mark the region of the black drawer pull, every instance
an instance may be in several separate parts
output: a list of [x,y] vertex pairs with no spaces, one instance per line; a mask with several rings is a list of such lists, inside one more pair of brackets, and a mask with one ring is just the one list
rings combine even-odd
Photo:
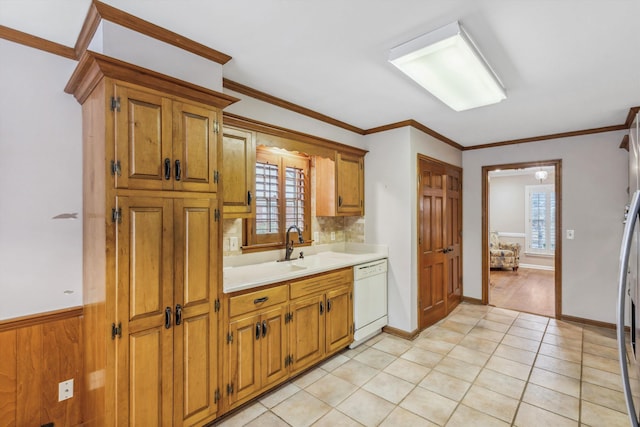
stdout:
[[165,327],[166,329],[170,329],[171,327],[171,307],[166,307],[165,312]]
[[182,306],[179,304],[176,305],[175,323],[176,325],[180,325],[182,322]]
[[181,165],[180,160],[175,160],[175,179],[176,181],[180,181],[181,179]]
[[327,312],[330,312],[332,307],[331,301],[329,298],[327,301]]
[[268,296],[267,296],[255,299],[254,300],[254,304],[260,304],[267,301],[268,300]]
[[267,334],[267,322],[266,320],[262,322],[262,337],[264,338]]
[[324,304],[322,300],[319,304],[320,315],[322,315],[324,312]]
[[169,158],[165,158],[164,163],[164,178],[165,180],[169,180],[171,176],[171,162]]
[[256,324],[256,328],[255,332],[256,340],[259,340],[261,333],[261,326],[260,322],[257,322]]

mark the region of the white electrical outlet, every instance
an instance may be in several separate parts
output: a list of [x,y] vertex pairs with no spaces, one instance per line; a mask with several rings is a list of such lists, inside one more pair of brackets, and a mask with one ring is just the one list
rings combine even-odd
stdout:
[[223,251],[226,252],[230,251],[230,240],[229,238],[225,238],[224,240],[223,238]]
[[238,237],[231,237],[230,240],[230,251],[238,251],[239,249],[239,242]]
[[74,380],[70,379],[59,383],[59,400],[57,401],[61,401],[66,400],[72,397],[73,397],[73,388],[74,388],[73,384]]
[[331,241],[335,241],[336,237],[335,234],[336,233],[332,231],[330,234],[330,239]]
[[575,235],[575,234],[574,230],[568,230],[570,229],[566,230],[566,235],[567,239],[571,240],[574,239]]

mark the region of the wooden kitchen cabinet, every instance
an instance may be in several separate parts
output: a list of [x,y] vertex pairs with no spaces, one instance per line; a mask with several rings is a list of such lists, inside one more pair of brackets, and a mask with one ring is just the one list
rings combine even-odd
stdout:
[[115,153],[110,166],[114,175],[116,188],[129,189],[216,192],[219,173],[217,169],[218,147],[218,131],[221,115],[218,109],[188,100],[168,96],[161,92],[123,82],[115,82],[109,107],[115,115]]
[[255,132],[225,126],[223,131],[222,148],[222,182],[224,198],[224,205],[223,209],[226,217],[247,217],[254,214],[255,178],[256,151]]
[[335,159],[316,157],[316,216],[364,216],[364,158],[361,156],[336,152]]

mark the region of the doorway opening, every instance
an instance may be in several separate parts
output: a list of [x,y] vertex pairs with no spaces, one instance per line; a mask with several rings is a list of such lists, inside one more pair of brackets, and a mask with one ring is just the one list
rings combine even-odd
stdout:
[[482,302],[489,305],[557,318],[561,318],[561,252],[561,204],[562,200],[561,185],[561,160],[542,161],[486,166],[482,168]]

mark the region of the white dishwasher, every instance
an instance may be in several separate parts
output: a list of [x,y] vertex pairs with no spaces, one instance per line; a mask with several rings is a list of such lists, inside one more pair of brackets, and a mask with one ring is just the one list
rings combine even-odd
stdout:
[[354,266],[354,320],[355,326],[354,341],[349,347],[354,348],[361,344],[373,336],[381,332],[381,328],[388,324],[387,305],[387,258]]

